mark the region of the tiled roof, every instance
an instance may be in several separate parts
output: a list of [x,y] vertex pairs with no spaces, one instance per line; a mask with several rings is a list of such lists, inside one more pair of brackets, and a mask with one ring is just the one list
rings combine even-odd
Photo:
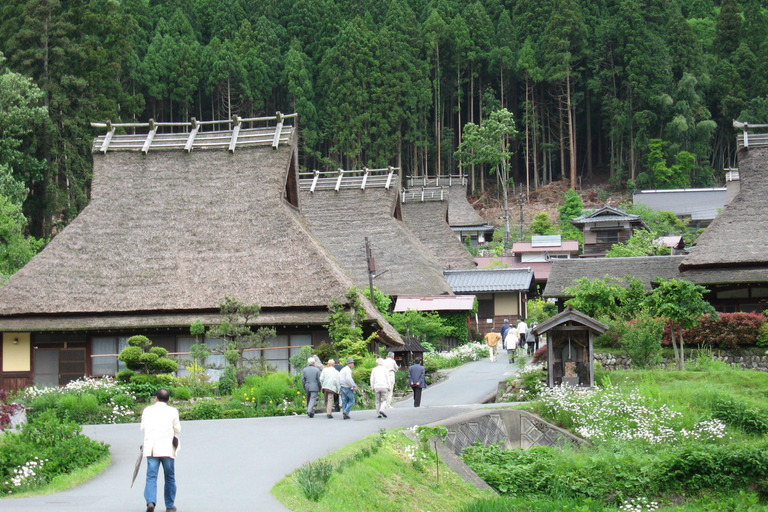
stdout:
[[533,271],[529,268],[517,268],[513,269],[486,269],[464,270],[451,270],[443,272],[454,293],[493,292],[526,291],[532,287],[534,276]]

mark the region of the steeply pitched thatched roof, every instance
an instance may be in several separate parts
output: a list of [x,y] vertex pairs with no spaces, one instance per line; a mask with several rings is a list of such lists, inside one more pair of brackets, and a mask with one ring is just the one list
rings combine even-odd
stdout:
[[447,222],[448,211],[450,207],[448,201],[406,201],[402,206],[403,220],[410,231],[429,249],[431,253],[441,264],[444,269],[471,269],[477,267],[474,259],[451,229]]
[[729,204],[725,205],[720,213],[698,239],[696,245],[681,263],[682,279],[693,280],[686,277],[690,271],[711,268],[732,271],[734,267],[762,267],[763,271],[762,279],[752,274],[749,278],[757,277],[758,281],[768,281],[768,228],[768,148],[758,147],[739,150],[739,168],[741,184],[741,190]]
[[310,193],[308,183],[301,179],[300,194],[301,212],[306,219],[310,230],[330,252],[358,287],[368,287],[368,270],[364,241],[368,237],[379,275],[374,282],[375,286],[387,295],[414,294],[451,294],[450,288],[442,275],[442,266],[401,220],[395,218],[399,205],[399,187],[372,186],[364,188],[342,188],[338,191],[322,189]]
[[614,278],[622,278],[626,275],[634,276],[642,282],[646,291],[651,291],[651,284],[657,276],[666,279],[681,279],[678,267],[684,256],[652,256],[648,257],[568,259],[557,259],[553,261],[548,280],[542,297],[569,297],[564,293],[565,288],[576,286],[576,280],[580,278],[594,279],[603,278],[607,275]]
[[449,191],[449,195],[448,224],[452,227],[483,226],[487,225],[486,221],[481,217],[467,199],[467,184],[450,184]]
[[[345,292],[354,284],[311,233],[295,208],[284,197],[290,193],[291,174],[296,172],[296,141],[278,146],[244,147],[232,153],[222,150],[132,152],[120,151],[95,154],[91,204],[46,247],[0,289],[0,331],[12,324],[21,329],[22,318],[35,319],[41,325],[56,317],[70,328],[104,328],[177,324],[191,314],[199,318],[205,312],[215,311],[226,296],[262,306],[264,319],[272,318],[281,323],[317,323],[331,299],[344,300]],[[126,323],[127,318],[134,318],[139,324]]]

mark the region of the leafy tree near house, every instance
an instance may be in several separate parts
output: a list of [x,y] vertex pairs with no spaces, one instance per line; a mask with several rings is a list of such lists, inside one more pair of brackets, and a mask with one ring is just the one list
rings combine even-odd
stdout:
[[141,335],[135,335],[127,339],[128,346],[122,350],[118,356],[118,360],[123,361],[127,369],[133,372],[152,375],[174,373],[178,368],[178,363],[167,356],[168,352],[165,348],[159,347],[152,347],[152,342],[148,337]]
[[550,235],[555,233],[556,229],[554,225],[549,218],[548,214],[545,212],[539,212],[534,217],[529,227],[530,232],[534,235]]
[[236,299],[226,296],[220,307],[221,322],[208,328],[206,335],[207,338],[223,340],[223,344],[219,347],[209,348],[211,354],[223,355],[228,364],[238,369],[260,365],[263,369],[266,365],[266,359],[262,357],[256,360],[248,356],[248,352],[254,349],[264,348],[268,346],[267,339],[276,334],[275,329],[271,328],[260,327],[254,331],[252,325],[260,313],[261,307],[255,303],[248,305]]
[[353,287],[346,292],[346,299],[349,306],[349,312],[346,306],[334,298],[328,306],[329,312],[329,321],[325,326],[328,330],[329,336],[340,360],[349,357],[362,358],[368,354],[367,346],[376,337],[376,333],[372,333],[368,338],[364,338],[362,325],[365,318],[365,309],[357,288]]
[[618,320],[630,320],[641,311],[641,306],[646,296],[642,282],[638,279],[628,275],[623,278],[616,278],[605,275],[604,277],[591,280],[587,278],[576,279],[577,286],[565,288],[564,293],[573,297],[564,303],[586,314],[595,318],[611,321]]
[[642,256],[665,255],[671,254],[671,249],[664,244],[655,240],[651,232],[643,229],[635,231],[631,238],[622,243],[612,245],[611,249],[606,253],[606,257],[637,257]]
[[[651,315],[667,319],[671,323],[672,333],[672,341],[677,370],[685,370],[683,329],[695,327],[698,323],[701,317],[706,314],[716,315],[714,308],[703,299],[703,294],[707,292],[706,288],[687,281],[682,280],[657,278],[654,290],[645,300],[643,304],[648,310]],[[679,348],[676,340],[675,331],[679,340]]]

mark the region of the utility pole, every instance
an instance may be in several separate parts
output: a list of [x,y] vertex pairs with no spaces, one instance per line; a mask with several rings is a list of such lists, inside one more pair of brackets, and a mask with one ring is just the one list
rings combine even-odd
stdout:
[[373,279],[376,273],[376,264],[375,259],[372,255],[368,239],[368,237],[365,237],[365,245],[367,262],[368,274],[369,278],[370,296],[371,301],[375,306],[375,299],[374,292]]

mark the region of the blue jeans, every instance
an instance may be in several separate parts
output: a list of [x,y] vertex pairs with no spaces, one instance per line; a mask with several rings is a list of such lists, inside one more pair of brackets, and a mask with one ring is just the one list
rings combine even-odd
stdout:
[[341,395],[342,409],[344,413],[349,414],[350,411],[355,402],[355,398],[353,389],[348,387],[340,387]]
[[157,494],[157,480],[160,463],[163,467],[164,479],[164,496],[166,508],[172,508],[174,504],[176,492],[175,473],[175,459],[168,457],[147,457],[147,471],[144,495],[146,503],[153,503],[157,504],[156,498]]

